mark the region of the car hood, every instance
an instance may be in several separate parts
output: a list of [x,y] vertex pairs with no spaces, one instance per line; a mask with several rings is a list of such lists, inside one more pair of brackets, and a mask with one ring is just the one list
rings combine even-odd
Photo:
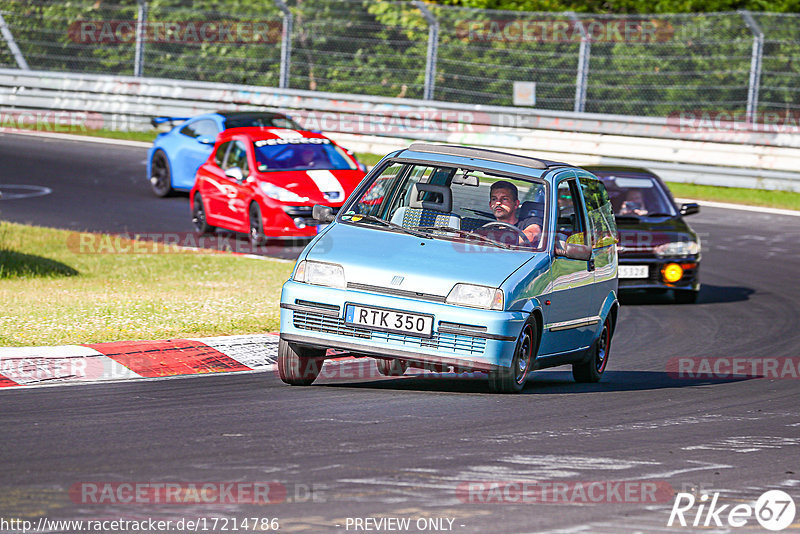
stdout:
[[307,197],[311,203],[340,204],[353,192],[365,175],[361,170],[344,170],[304,170],[288,171],[258,172],[253,175],[258,182],[270,183],[291,191],[302,197]]
[[656,246],[671,242],[697,240],[696,234],[681,217],[665,217],[663,218],[644,218],[638,221],[631,218],[617,218],[617,227],[619,235],[619,244],[618,248],[620,255],[641,254],[651,254]]
[[335,222],[312,246],[305,259],[339,264],[343,266],[348,287],[354,284],[367,285],[438,296],[446,296],[455,284],[460,282],[493,287],[498,287],[513,273],[529,260],[546,254],[523,251],[506,250],[494,247],[437,239],[421,238],[406,234]]

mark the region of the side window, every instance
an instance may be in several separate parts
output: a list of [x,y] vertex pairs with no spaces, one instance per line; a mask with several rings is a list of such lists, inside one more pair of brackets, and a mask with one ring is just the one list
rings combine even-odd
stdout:
[[189,137],[196,138],[200,135],[194,130],[199,121],[195,121],[187,124],[181,128],[180,133]]
[[616,226],[610,200],[604,185],[600,181],[581,176],[580,182],[587,210],[588,220],[591,233],[593,248],[601,248],[616,243]]
[[195,133],[197,138],[203,137],[215,140],[219,132],[216,123],[212,120],[202,120],[196,122],[194,128]]
[[577,189],[574,180],[566,180],[559,183],[557,190],[557,234],[559,234],[559,238],[569,243],[580,244],[586,244],[586,235],[584,231],[582,212]]
[[239,167],[242,171],[243,176],[247,177],[249,173],[248,171],[247,156],[247,151],[244,143],[240,141],[234,141],[231,147],[224,169],[227,169],[233,167]]
[[221,168],[225,168],[224,166],[225,156],[226,152],[231,144],[231,142],[227,142],[220,145],[217,150],[215,154],[214,160],[217,166]]

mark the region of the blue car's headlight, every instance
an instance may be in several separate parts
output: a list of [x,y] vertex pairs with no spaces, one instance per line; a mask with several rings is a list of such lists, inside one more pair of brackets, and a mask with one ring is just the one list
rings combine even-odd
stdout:
[[301,282],[316,285],[339,288],[346,288],[346,284],[343,267],[337,264],[304,260],[299,263],[295,271],[293,280],[297,282]]
[[674,257],[696,255],[700,253],[700,243],[695,241],[677,241],[656,246],[654,249],[655,254],[659,257]]
[[303,202],[308,201],[308,197],[302,197],[293,192],[286,189],[267,182],[260,182],[259,187],[264,194],[269,197],[282,202]]
[[452,289],[446,299],[447,304],[487,309],[496,310],[503,310],[504,306],[504,295],[501,289],[477,285],[458,283]]

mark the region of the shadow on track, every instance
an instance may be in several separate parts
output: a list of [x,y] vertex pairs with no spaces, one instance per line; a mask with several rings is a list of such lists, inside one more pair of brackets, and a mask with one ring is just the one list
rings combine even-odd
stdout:
[[[739,286],[718,286],[703,283],[696,304],[709,304],[739,302],[748,300],[755,291],[751,288]],[[620,300],[623,305],[676,305],[670,290],[629,290],[620,292]],[[691,304],[681,304],[681,306],[691,306]]]
[[[538,371],[529,376],[528,381],[522,394],[571,394],[603,392],[639,391],[704,386],[748,380],[750,377],[735,377],[723,379],[709,379],[675,378],[666,372],[642,371],[607,371],[599,383],[588,384],[575,382],[570,371]],[[310,387],[342,387],[360,389],[452,393],[474,393],[491,394],[485,374],[473,373],[462,375],[430,373],[431,374],[364,381],[335,379],[321,379]]]

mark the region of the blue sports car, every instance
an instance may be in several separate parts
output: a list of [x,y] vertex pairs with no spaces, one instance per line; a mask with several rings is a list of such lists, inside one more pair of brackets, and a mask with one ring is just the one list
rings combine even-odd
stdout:
[[151,120],[153,126],[168,123],[173,126],[169,131],[158,135],[148,153],[147,168],[147,175],[154,193],[160,197],[168,196],[176,190],[188,191],[193,187],[197,170],[205,162],[212,151],[218,134],[225,129],[244,127],[261,127],[285,129],[302,130],[300,126],[289,117],[281,113],[256,111],[219,111],[190,118],[176,117],[159,117]]

